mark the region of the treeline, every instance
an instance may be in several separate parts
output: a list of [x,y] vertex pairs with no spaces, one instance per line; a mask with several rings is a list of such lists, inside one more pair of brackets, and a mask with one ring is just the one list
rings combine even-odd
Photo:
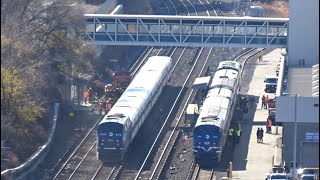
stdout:
[[[57,84],[58,76],[62,74],[66,75],[70,74],[69,67],[74,63],[76,73],[91,71],[91,66],[90,62],[93,57],[93,47],[88,45],[82,40],[81,35],[85,27],[82,13],[76,5],[77,1],[67,0],[56,0],[52,1],[34,0],[1,0],[1,141],[10,147],[11,155],[21,162],[30,156],[42,142],[46,140],[46,137],[41,137],[46,135],[46,129],[38,127],[49,126],[49,121],[53,118],[46,118],[52,111],[51,106],[55,100],[54,90]],[[39,137],[38,139],[27,140],[31,137],[35,138]],[[3,168],[3,161],[0,166]]]

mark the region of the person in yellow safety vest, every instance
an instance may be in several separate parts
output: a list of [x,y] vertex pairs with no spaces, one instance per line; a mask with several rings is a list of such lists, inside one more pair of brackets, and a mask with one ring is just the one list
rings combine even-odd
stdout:
[[239,143],[241,134],[241,130],[239,127],[236,131],[237,138],[236,141],[237,145]]
[[228,129],[228,134],[230,142],[232,142],[233,138],[233,133],[234,129],[232,127]]

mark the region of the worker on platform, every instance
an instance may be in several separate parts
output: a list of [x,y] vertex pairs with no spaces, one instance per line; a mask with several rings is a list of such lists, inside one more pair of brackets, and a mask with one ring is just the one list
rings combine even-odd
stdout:
[[257,143],[261,142],[260,141],[260,128],[259,126],[256,133],[257,139]]
[[250,108],[253,108],[254,106],[255,100],[254,96],[251,96],[250,99]]
[[261,98],[262,102],[261,109],[264,108],[265,108],[266,104],[265,100],[265,96],[263,95]]
[[260,130],[260,134],[259,132],[260,136],[260,143],[264,143],[263,142],[264,131],[262,127]]
[[244,101],[245,103],[244,98],[244,96],[241,96],[240,103],[240,109],[242,110],[244,106]]
[[243,112],[245,120],[247,121],[248,120],[247,115],[248,117],[248,112],[249,110],[247,105],[245,106],[244,107]]
[[104,109],[103,104],[103,102],[99,102],[99,114],[102,115],[102,110]]
[[236,143],[238,144],[240,140],[241,133],[241,129],[239,127],[236,131]]
[[265,101],[265,109],[269,109],[269,104],[268,104],[270,99],[269,98],[268,94],[267,96],[266,94]]
[[267,133],[270,133],[271,135],[272,131],[271,133],[272,129],[272,120],[268,118],[267,123]]
[[228,130],[228,136],[231,143],[233,139],[233,131],[234,131],[233,127],[230,127]]

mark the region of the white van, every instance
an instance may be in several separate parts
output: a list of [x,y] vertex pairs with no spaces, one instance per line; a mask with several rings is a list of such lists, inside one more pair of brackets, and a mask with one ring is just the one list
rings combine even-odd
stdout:
[[275,93],[277,88],[278,77],[275,75],[269,75],[265,76],[265,81],[264,79],[265,84],[265,88],[264,91],[268,93]]

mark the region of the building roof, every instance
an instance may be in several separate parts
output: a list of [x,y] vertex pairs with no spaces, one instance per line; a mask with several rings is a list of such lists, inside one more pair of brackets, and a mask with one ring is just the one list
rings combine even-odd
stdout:
[[292,66],[294,67],[289,66],[288,72],[287,85],[287,92],[291,94],[291,95],[295,95],[295,94],[307,97],[311,97],[312,95],[312,67],[298,66]]

